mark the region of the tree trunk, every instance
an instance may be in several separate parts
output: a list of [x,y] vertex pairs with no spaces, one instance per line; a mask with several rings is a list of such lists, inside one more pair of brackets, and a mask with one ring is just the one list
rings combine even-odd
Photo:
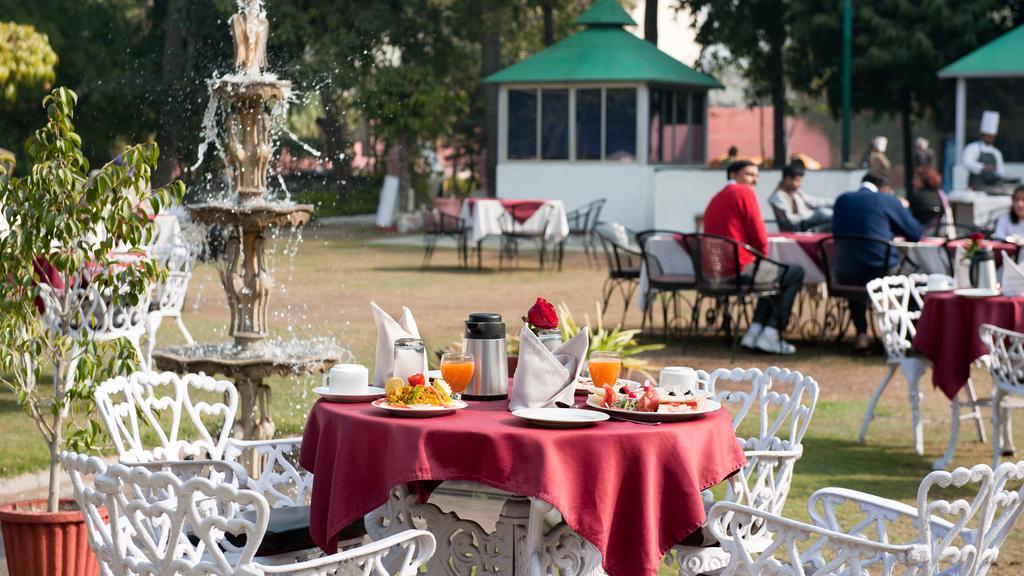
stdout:
[[658,0],[646,0],[645,4],[644,21],[644,39],[656,46],[658,42]]
[[187,0],[166,0],[163,21],[163,46],[161,59],[162,85],[159,124],[156,139],[160,152],[158,164],[152,178],[153,187],[162,186],[170,182],[178,163],[177,122],[176,101],[180,86],[176,88],[174,84],[184,78],[188,51],[187,46]]
[[543,41],[545,46],[549,46],[554,43],[553,7],[552,0],[541,0],[541,4],[543,19]]
[[904,88],[901,92],[900,97],[900,113],[902,145],[904,168],[904,189],[908,195],[912,191],[913,165],[912,134],[911,119],[912,121],[912,108],[911,95],[908,88]]
[[[484,84],[484,127],[486,139],[486,164],[485,185],[488,196],[496,196],[496,169],[499,148],[498,137],[498,87],[493,84]],[[481,15],[482,21],[482,35],[481,39],[482,57],[482,77],[485,77],[501,69],[501,37],[498,25],[498,13],[483,11]]]
[[[58,512],[62,469],[59,459],[63,441],[62,432],[63,415],[64,411],[62,406],[58,406],[54,411],[52,417],[52,434],[49,439],[50,461],[47,501],[47,512]],[[55,363],[53,377],[54,399],[59,402],[64,399],[64,364],[59,361]],[[70,299],[65,295],[64,300],[66,305]],[[67,325],[66,316],[63,324]]]
[[786,79],[783,46],[785,39],[784,28],[776,35],[771,44],[771,97],[773,109],[773,168],[780,168],[785,166],[788,160],[788,151],[785,126],[786,112]]

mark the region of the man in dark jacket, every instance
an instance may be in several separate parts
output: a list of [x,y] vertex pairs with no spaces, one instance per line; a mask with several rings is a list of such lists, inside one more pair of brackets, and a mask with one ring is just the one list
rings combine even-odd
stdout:
[[[886,178],[869,173],[863,178],[861,188],[854,192],[846,192],[838,198],[834,206],[833,225],[833,234],[837,236],[850,235],[870,236],[888,242],[899,235],[910,241],[918,241],[922,234],[922,228],[912,214],[891,192]],[[885,275],[897,267],[900,259],[896,250],[887,250],[884,244],[853,239],[838,242],[835,270],[838,281],[843,284],[863,286],[876,277]],[[868,301],[859,297],[849,301],[852,318],[857,332],[855,350],[862,350],[868,347],[866,310]]]

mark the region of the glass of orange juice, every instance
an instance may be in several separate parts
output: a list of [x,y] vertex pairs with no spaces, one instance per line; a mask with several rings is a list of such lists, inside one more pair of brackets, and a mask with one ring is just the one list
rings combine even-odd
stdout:
[[589,368],[589,373],[594,385],[599,388],[605,385],[614,385],[618,380],[621,370],[622,363],[619,353],[611,351],[595,351],[591,353],[588,364]]
[[443,353],[441,360],[441,371],[443,380],[448,383],[453,393],[452,396],[455,399],[460,399],[462,394],[468,387],[471,382],[474,372],[475,367],[473,354],[460,352],[458,353]]

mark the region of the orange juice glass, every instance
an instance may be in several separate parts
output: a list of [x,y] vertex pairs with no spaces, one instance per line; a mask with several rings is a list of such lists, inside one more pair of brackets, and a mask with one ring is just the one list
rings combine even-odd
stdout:
[[467,389],[472,380],[475,367],[473,354],[469,353],[446,353],[442,355],[441,366],[442,377],[449,385],[453,393],[453,398],[457,399],[461,398],[461,394]]
[[595,351],[591,353],[588,365],[590,376],[594,385],[599,388],[605,385],[614,385],[617,381],[620,375],[622,364],[618,352]]

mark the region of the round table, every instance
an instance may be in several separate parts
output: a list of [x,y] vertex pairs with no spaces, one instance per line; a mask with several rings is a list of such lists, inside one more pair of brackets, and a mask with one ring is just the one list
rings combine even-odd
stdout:
[[[444,417],[421,419],[395,417],[369,405],[320,402],[312,408],[303,437],[300,464],[314,474],[310,523],[313,540],[327,552],[336,549],[336,533],[344,526],[386,504],[403,505],[412,499],[393,496],[393,489],[410,485],[422,501],[436,482],[448,480],[473,481],[556,506],[568,526],[538,535],[540,514],[532,513],[526,551],[515,550],[516,530],[507,531],[507,540],[497,545],[488,534],[451,514],[440,516],[472,533],[476,544],[471,558],[457,549],[474,545],[465,539],[458,543],[450,527],[429,527],[439,538],[439,552],[431,561],[429,573],[450,573],[449,561],[467,571],[466,561],[488,573],[496,564],[511,574],[527,573],[521,562],[573,548],[558,542],[572,532],[599,551],[605,571],[614,575],[656,574],[663,554],[706,521],[701,492],[740,470],[746,460],[736,440],[728,411],[722,410],[688,421],[649,426],[608,420],[590,428],[555,430],[534,427],[509,414],[506,401],[472,403],[468,408]],[[367,523],[372,537],[377,527]],[[389,521],[402,516],[390,513]]]

